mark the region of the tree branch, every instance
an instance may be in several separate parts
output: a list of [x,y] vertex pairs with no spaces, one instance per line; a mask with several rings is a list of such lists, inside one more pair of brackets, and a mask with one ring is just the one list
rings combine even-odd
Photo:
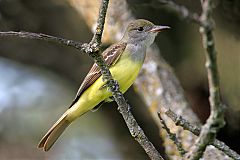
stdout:
[[110,0],[102,0],[101,6],[100,7],[99,14],[97,22],[97,27],[96,27],[94,35],[91,42],[93,43],[94,42],[99,44],[100,46],[101,42],[102,34],[104,29],[105,19],[108,7],[109,1]]
[[187,158],[191,160],[196,160],[202,157],[203,154],[207,146],[208,145],[213,142],[219,129],[223,127],[225,123],[224,118],[224,109],[220,99],[219,80],[219,76],[217,66],[216,56],[216,52],[214,44],[214,40],[212,30],[213,30],[212,9],[212,3],[214,3],[210,0],[203,0],[201,1],[202,5],[202,11],[201,20],[203,24],[205,24],[206,25],[200,27],[200,31],[202,35],[203,43],[204,48],[207,50],[206,55],[206,66],[208,75],[209,89],[210,95],[209,100],[211,109],[211,113],[207,121],[207,122],[202,128],[200,135],[188,155]]
[[23,38],[32,39],[36,39],[45,41],[49,42],[53,42],[57,43],[76,48],[76,49],[81,50],[90,55],[94,60],[100,68],[103,76],[103,81],[106,81],[107,86],[111,92],[116,102],[117,102],[119,111],[122,115],[128,127],[131,134],[135,139],[142,147],[151,159],[156,160],[163,160],[160,154],[153,145],[148,139],[130,111],[130,107],[127,103],[119,89],[119,85],[117,81],[113,80],[113,79],[108,67],[104,61],[100,52],[101,40],[104,27],[105,19],[108,6],[109,0],[102,0],[102,1],[97,22],[97,26],[93,37],[90,43],[81,43],[74,41],[56,37],[40,33],[20,32],[15,32],[11,31],[7,32],[0,32],[0,36],[15,36]]
[[168,5],[170,9],[171,9],[177,13],[183,18],[195,23],[199,24],[200,26],[204,26],[204,25],[200,19],[200,16],[196,13],[194,13],[188,10],[185,6],[181,5],[178,4],[171,0],[158,0],[158,2]]
[[[201,128],[192,124],[187,120],[182,117],[183,116],[178,115],[171,110],[170,109],[164,112],[177,126],[181,126],[184,130],[187,130],[193,133],[194,135],[199,136],[201,131]],[[236,160],[240,160],[240,155],[234,151],[229,148],[225,143],[220,141],[216,139],[215,139],[212,144],[214,146],[218,149],[220,150],[230,157]]]
[[176,145],[179,152],[182,157],[183,157],[185,153],[187,153],[184,149],[181,143],[178,139],[175,133],[172,133],[168,127],[167,126],[164,120],[161,116],[161,114],[162,113],[158,112],[158,116],[162,125],[162,128],[165,129],[169,137],[174,143]]
[[18,32],[13,31],[10,31],[6,32],[0,32],[0,37],[8,36],[12,36],[28,39],[35,39],[44,41],[48,42],[52,42],[68,46],[78,49],[82,49],[82,43],[71,40],[66,39],[53,36],[41,33],[35,33],[22,31]]

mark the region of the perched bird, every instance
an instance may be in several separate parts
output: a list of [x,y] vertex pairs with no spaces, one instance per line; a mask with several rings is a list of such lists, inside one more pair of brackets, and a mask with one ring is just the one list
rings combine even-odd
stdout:
[[[120,91],[124,93],[134,82],[141,68],[145,58],[146,50],[154,41],[155,38],[158,32],[171,27],[165,26],[158,26],[146,20],[142,19],[138,19],[131,22],[129,24],[122,39],[108,48],[103,52],[103,57],[106,63],[109,67],[112,75],[115,80],[117,80],[120,86]],[[111,101],[112,94],[108,91],[106,86],[102,79],[100,68],[94,63],[89,72],[82,83],[75,98],[69,108],[62,116],[50,129],[42,139],[38,145],[39,148],[43,148],[44,151],[48,151],[63,132],[74,120],[90,110],[98,107],[104,102]]]

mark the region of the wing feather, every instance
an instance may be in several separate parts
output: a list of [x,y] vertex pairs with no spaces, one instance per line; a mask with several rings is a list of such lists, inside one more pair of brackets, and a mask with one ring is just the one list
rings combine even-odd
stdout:
[[[94,63],[92,67],[83,81],[79,89],[75,98],[69,108],[71,108],[78,100],[83,92],[90,86],[101,76],[101,72],[100,69],[96,63]],[[115,44],[106,49],[103,53],[103,58],[105,61],[105,62],[109,67],[115,64],[118,60],[122,54],[125,49],[127,44],[123,42],[122,42]]]

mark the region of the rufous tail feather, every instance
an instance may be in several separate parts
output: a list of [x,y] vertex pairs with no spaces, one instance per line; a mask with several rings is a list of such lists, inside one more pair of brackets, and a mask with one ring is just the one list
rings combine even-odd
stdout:
[[48,151],[53,145],[63,132],[70,124],[71,122],[68,121],[66,117],[67,117],[67,114],[64,114],[49,130],[41,140],[38,145],[38,148],[43,148],[44,151]]

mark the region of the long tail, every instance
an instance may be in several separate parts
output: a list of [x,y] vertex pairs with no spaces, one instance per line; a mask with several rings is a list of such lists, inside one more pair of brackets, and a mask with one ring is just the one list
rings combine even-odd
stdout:
[[62,117],[54,124],[41,140],[38,145],[38,148],[43,148],[44,151],[48,151],[53,145],[63,132],[71,123],[72,121],[71,122],[67,120],[67,113],[64,113]]

